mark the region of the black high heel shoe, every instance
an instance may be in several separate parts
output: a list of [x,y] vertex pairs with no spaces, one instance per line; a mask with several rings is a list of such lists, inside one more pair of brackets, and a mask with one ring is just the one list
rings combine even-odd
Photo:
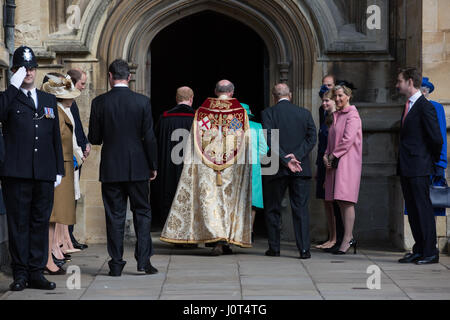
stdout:
[[336,251],[338,252],[333,252],[333,254],[338,255],[342,255],[346,254],[346,253],[349,249],[353,247],[354,249],[354,254],[358,253],[357,252],[357,241],[354,239],[352,239],[349,243],[350,247],[345,252],[340,250]]
[[66,270],[61,267],[57,267],[59,268],[56,272],[52,271],[46,267],[45,266],[45,270],[44,271],[50,275],[66,275]]

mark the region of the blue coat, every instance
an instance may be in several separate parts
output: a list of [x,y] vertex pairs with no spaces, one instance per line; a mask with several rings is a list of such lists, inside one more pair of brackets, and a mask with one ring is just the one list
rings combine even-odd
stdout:
[[[438,118],[439,125],[443,140],[443,145],[441,151],[439,161],[435,164],[443,169],[447,169],[447,134],[446,121],[445,112],[443,106],[439,103],[435,101],[430,100],[436,110]],[[435,216],[446,216],[446,208],[435,208],[434,211]],[[433,185],[438,186],[442,186],[446,184],[445,177],[440,179],[434,179]]]
[[435,164],[445,169],[447,168],[447,134],[446,119],[445,112],[443,106],[439,103],[435,101],[430,100],[431,104],[432,103],[436,110],[440,129],[443,140],[443,143],[440,155],[439,161]]

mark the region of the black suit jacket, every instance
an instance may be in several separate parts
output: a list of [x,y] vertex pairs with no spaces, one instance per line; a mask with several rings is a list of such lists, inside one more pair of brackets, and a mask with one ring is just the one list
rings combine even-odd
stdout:
[[95,98],[92,102],[90,118],[88,140],[94,145],[103,145],[101,153],[100,174],[100,182],[118,182],[142,181],[150,179],[150,170],[157,170],[157,145],[153,127],[153,123],[150,99],[144,95],[138,94],[126,87],[115,87],[110,91]]
[[[55,181],[57,175],[64,175],[64,165],[59,125],[57,105],[55,96],[41,91],[37,89],[38,106],[37,111],[22,91],[10,85],[6,91],[0,94],[0,120],[3,126],[3,135],[5,146],[5,158],[4,163],[0,170],[1,177],[7,177],[42,180],[45,181]],[[48,108],[53,110],[54,118],[45,117],[44,112],[44,108]]]
[[422,95],[413,106],[407,115],[402,126],[400,133],[399,156],[397,171],[399,176],[409,177],[428,176],[434,174],[434,163],[438,162],[443,142],[436,111],[433,105]]
[[[270,149],[271,154],[278,154],[280,159],[280,169],[274,177],[285,176],[298,176],[310,178],[312,175],[310,164],[309,154],[315,146],[317,140],[316,129],[311,113],[306,109],[293,104],[287,100],[283,100],[274,106],[265,110],[262,114],[262,120],[263,128],[267,130],[267,139]],[[301,173],[292,173],[287,166],[290,159],[286,159],[285,156],[292,153],[301,162],[301,166],[303,170]],[[279,129],[279,151],[271,146],[271,129]]]
[[78,146],[80,146],[81,147],[83,152],[86,150],[86,146],[88,142],[88,140],[84,132],[82,123],[80,118],[79,109],[75,101],[74,101],[70,109],[74,119],[75,125],[75,133]]

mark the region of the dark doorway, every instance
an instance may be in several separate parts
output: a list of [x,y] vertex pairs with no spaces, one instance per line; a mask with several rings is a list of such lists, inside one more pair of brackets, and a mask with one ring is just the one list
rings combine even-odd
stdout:
[[193,89],[195,95],[194,108],[200,106],[206,98],[214,96],[214,90],[216,82],[222,79],[228,79],[236,85],[235,96],[240,102],[249,104],[253,113],[259,118],[261,112],[268,103],[268,72],[269,64],[267,50],[263,41],[255,31],[238,21],[224,15],[209,11],[205,11],[179,20],[162,30],[153,40],[150,48],[151,64],[151,96],[154,119],[159,119],[159,115],[175,106],[175,92],[178,87],[187,85]]
[[[204,11],[179,20],[159,32],[152,42],[150,47],[151,93],[152,109],[155,122],[159,119],[161,114],[175,106],[175,93],[177,88],[181,86],[189,86],[195,91],[194,108],[199,107],[207,97],[214,97],[214,90],[216,82],[222,79],[228,79],[236,85],[235,96],[240,102],[250,104],[251,111],[256,117],[256,121],[260,121],[260,113],[269,103],[269,61],[267,49],[264,42],[256,32],[244,24],[230,17],[210,11]],[[262,211],[258,211],[255,224],[255,232],[261,236],[265,234],[264,215]],[[162,227],[158,212],[153,211],[154,231]]]

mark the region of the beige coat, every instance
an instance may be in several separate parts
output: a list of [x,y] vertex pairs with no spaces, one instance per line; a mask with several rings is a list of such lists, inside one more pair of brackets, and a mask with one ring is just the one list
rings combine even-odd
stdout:
[[58,111],[60,130],[62,145],[64,161],[65,175],[62,179],[61,184],[55,188],[54,199],[54,204],[50,220],[50,222],[54,222],[67,225],[72,225],[76,223],[75,199],[74,178],[73,146],[73,132],[74,128],[70,119],[60,107],[58,107]]

